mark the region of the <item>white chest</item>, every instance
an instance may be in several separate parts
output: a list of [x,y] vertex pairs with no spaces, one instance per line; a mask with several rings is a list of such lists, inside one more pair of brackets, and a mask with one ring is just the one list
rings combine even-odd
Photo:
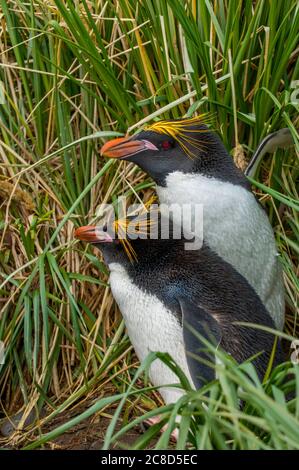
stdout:
[[[132,283],[125,270],[119,264],[113,263],[108,266],[111,271],[110,278],[111,290],[123,316],[131,342],[141,363],[151,351],[168,352],[171,356],[181,367],[192,383],[187,364],[183,342],[182,329],[175,317],[161,302],[156,296],[149,295]],[[167,384],[178,383],[178,378],[161,361],[157,360],[152,364],[150,371],[150,377],[152,382],[155,386],[159,386]],[[175,402],[181,394],[180,390],[164,387],[160,391],[166,403]]]
[[[259,295],[280,328],[283,324],[284,310],[284,298],[281,271],[277,258],[277,251],[272,228],[265,213],[259,205],[252,194],[240,186],[195,174],[184,174],[180,172],[174,172],[167,176],[166,187],[156,187],[160,201],[167,206],[175,203],[181,206],[185,204],[203,204],[203,237],[210,247],[226,261],[233,265],[249,282]],[[175,222],[181,223],[181,217],[179,213],[173,217]]]

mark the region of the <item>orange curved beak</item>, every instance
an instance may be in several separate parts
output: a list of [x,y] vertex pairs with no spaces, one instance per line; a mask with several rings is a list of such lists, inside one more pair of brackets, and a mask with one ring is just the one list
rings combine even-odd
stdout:
[[110,158],[124,158],[132,156],[141,152],[145,150],[151,150],[158,151],[157,147],[149,141],[145,140],[132,140],[132,136],[131,138],[123,137],[125,138],[117,138],[107,142],[103,145],[100,151],[100,155],[103,156],[103,155]]
[[83,226],[76,229],[74,233],[74,237],[83,241],[91,243],[97,243],[112,242],[113,240],[111,236],[106,232],[102,232],[104,231],[98,226],[93,226],[89,225],[91,226]]

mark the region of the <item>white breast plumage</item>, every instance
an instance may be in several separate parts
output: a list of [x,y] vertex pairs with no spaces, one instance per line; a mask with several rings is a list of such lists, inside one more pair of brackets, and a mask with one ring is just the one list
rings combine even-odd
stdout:
[[[129,336],[140,362],[147,356],[150,351],[168,352],[183,370],[192,384],[187,364],[183,342],[182,329],[176,318],[163,304],[158,298],[153,295],[147,293],[134,284],[123,267],[115,262],[109,265],[110,272],[110,284],[113,295],[123,315]],[[178,378],[161,361],[157,360],[152,365],[150,372],[150,376],[152,383],[156,386],[168,384],[179,383]],[[181,394],[180,390],[166,387],[159,390],[166,403],[176,402]]]
[[[212,249],[233,266],[245,277],[258,294],[274,320],[278,328],[282,328],[284,320],[284,296],[281,267],[277,257],[277,252],[273,232],[267,216],[255,199],[253,194],[240,186],[196,174],[185,174],[181,172],[174,172],[167,176],[166,187],[157,187],[160,202],[170,206],[174,201],[178,204],[203,204],[203,230],[204,238]],[[180,223],[181,219],[174,222]]]

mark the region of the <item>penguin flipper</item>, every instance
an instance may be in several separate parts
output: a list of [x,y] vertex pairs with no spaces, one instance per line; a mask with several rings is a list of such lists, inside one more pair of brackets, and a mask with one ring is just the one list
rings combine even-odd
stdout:
[[260,142],[258,146],[244,173],[247,176],[254,178],[258,167],[263,157],[267,153],[273,153],[279,148],[286,148],[295,144],[291,133],[288,128],[282,128],[275,132],[268,135]]
[[201,337],[212,343],[216,346],[221,342],[222,335],[220,325],[206,309],[191,302],[185,299],[178,299],[182,314],[183,336],[187,362],[190,374],[196,389],[200,388],[206,383],[214,379],[215,375],[213,364],[215,364],[215,356],[203,343],[200,338]]

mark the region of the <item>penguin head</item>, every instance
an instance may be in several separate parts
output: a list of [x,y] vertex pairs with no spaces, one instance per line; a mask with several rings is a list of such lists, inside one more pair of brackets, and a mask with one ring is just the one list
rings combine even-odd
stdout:
[[168,175],[174,172],[191,173],[199,173],[205,176],[218,178],[222,180],[238,179],[240,172],[235,166],[232,159],[227,152],[223,144],[216,134],[209,129],[203,116],[193,118],[159,121],[144,129],[134,136],[114,139],[104,144],[100,153],[105,156],[133,162],[146,172],[161,186],[165,186],[165,182]]
[[[114,262],[134,270],[137,265],[151,262],[156,259],[160,259],[162,254],[171,251],[175,247],[180,251],[186,242],[182,227],[173,225],[173,223],[169,217],[162,216],[155,208],[137,215],[130,216],[100,225],[93,225],[83,226],[76,229],[74,235],[78,240],[91,243],[102,252],[105,263],[108,265]],[[194,241],[191,235],[188,240],[188,243]]]
[[[144,254],[145,242],[150,239],[150,225],[155,224],[157,230],[161,225],[161,218],[160,213],[152,204],[155,200],[157,196],[152,196],[142,207],[138,214],[128,214],[116,220],[110,216],[105,222],[100,225],[94,225],[82,226],[75,230],[74,237],[83,241],[88,242],[96,246],[102,253],[106,264],[108,265],[113,262],[124,265],[133,265],[140,257],[141,253]],[[141,238],[143,243],[139,243]]]
[[82,226],[76,229],[74,234],[75,238],[93,245],[97,248],[102,252],[105,263],[108,265],[111,263],[128,264],[130,263],[129,258],[126,254],[126,252],[121,241],[118,237],[117,233],[113,237],[107,228],[107,226],[100,226],[88,225],[86,226]]
[[160,134],[154,131],[148,130],[144,130],[131,137],[125,138],[115,139],[106,143],[101,150],[101,155],[109,157],[132,162],[136,164],[147,173],[159,184],[163,183],[167,175],[175,171],[192,172],[192,167],[194,162],[184,153],[174,138],[165,134]]

